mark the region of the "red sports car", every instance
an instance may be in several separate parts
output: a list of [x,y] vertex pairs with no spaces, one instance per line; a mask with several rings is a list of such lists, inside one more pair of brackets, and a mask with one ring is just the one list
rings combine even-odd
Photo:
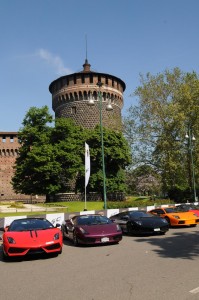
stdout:
[[98,244],[113,243],[117,243],[122,240],[122,231],[119,225],[114,223],[108,218],[104,216],[97,214],[91,214],[89,215],[85,215],[75,216],[69,220],[66,220],[64,224],[62,224],[62,229],[63,237],[66,237],[72,240],[76,246],[79,244]]
[[182,210],[183,211],[190,211],[192,212],[199,217],[199,207],[193,204],[181,204],[175,207],[177,207],[177,208]]
[[[6,227],[2,237],[3,241],[3,254],[4,258],[7,258],[15,256],[23,256],[31,254],[37,254],[48,253],[46,254],[54,253],[58,254],[62,252],[63,241],[63,237],[61,231],[57,228],[53,226],[54,225],[44,218],[25,218],[14,220],[10,225]],[[60,226],[60,223],[55,226]]]

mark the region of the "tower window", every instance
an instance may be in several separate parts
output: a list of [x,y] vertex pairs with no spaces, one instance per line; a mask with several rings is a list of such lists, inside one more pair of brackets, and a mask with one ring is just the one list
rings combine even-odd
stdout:
[[72,107],[71,108],[71,114],[76,114],[76,107],[74,106]]
[[93,74],[90,74],[90,83],[93,83]]

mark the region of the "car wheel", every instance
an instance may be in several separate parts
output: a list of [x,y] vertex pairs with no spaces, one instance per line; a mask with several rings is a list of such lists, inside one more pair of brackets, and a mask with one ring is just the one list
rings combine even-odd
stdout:
[[190,225],[190,227],[196,227],[197,225],[198,224],[194,224]]
[[167,220],[167,221],[169,225],[170,226],[171,226],[170,219],[167,217],[164,218]]
[[73,232],[73,242],[75,246],[78,246],[78,240],[75,230]]
[[66,236],[65,237],[65,232],[64,227],[61,227],[62,235],[63,236],[63,240],[65,240]]
[[9,256],[4,253],[4,251],[2,251],[2,257],[4,261],[8,261],[9,260]]
[[132,234],[132,225],[129,223],[128,222],[126,226],[127,230],[127,234],[130,235]]

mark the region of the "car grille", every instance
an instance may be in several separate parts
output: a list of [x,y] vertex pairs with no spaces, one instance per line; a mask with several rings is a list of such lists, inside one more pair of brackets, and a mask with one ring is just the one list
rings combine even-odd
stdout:
[[18,248],[13,247],[9,248],[9,251],[7,251],[11,254],[18,253],[22,253],[28,249],[26,248]]
[[185,221],[179,221],[178,224],[185,224]]
[[53,244],[46,247],[44,248],[47,250],[53,250],[60,249],[61,245],[57,243],[58,244]]
[[118,241],[122,239],[122,235],[117,235],[113,237],[113,240]]
[[32,254],[30,255],[35,254],[42,254],[46,252],[41,248],[36,248],[34,249],[30,249],[27,254]]

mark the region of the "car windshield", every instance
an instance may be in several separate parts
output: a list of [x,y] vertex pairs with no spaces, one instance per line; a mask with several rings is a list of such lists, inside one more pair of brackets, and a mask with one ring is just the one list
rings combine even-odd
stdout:
[[169,208],[165,208],[166,213],[175,213],[182,212],[182,209],[175,207],[171,207]]
[[144,211],[133,211],[135,212],[130,212],[130,217],[135,218],[146,218],[153,217],[153,218],[155,217],[151,214]]
[[87,216],[82,216],[78,217],[77,224],[80,225],[99,225],[108,224],[112,223],[107,217],[99,215],[91,215]]
[[28,219],[24,219],[14,220],[11,224],[8,230],[9,231],[22,231],[39,230],[43,230],[47,229],[54,228],[53,224],[51,224],[48,220],[44,219],[38,219],[34,218],[30,219],[26,218]]
[[188,210],[186,211],[191,210],[199,210],[199,207],[195,205],[188,205],[184,204],[186,205],[181,205],[177,207],[184,210]]

